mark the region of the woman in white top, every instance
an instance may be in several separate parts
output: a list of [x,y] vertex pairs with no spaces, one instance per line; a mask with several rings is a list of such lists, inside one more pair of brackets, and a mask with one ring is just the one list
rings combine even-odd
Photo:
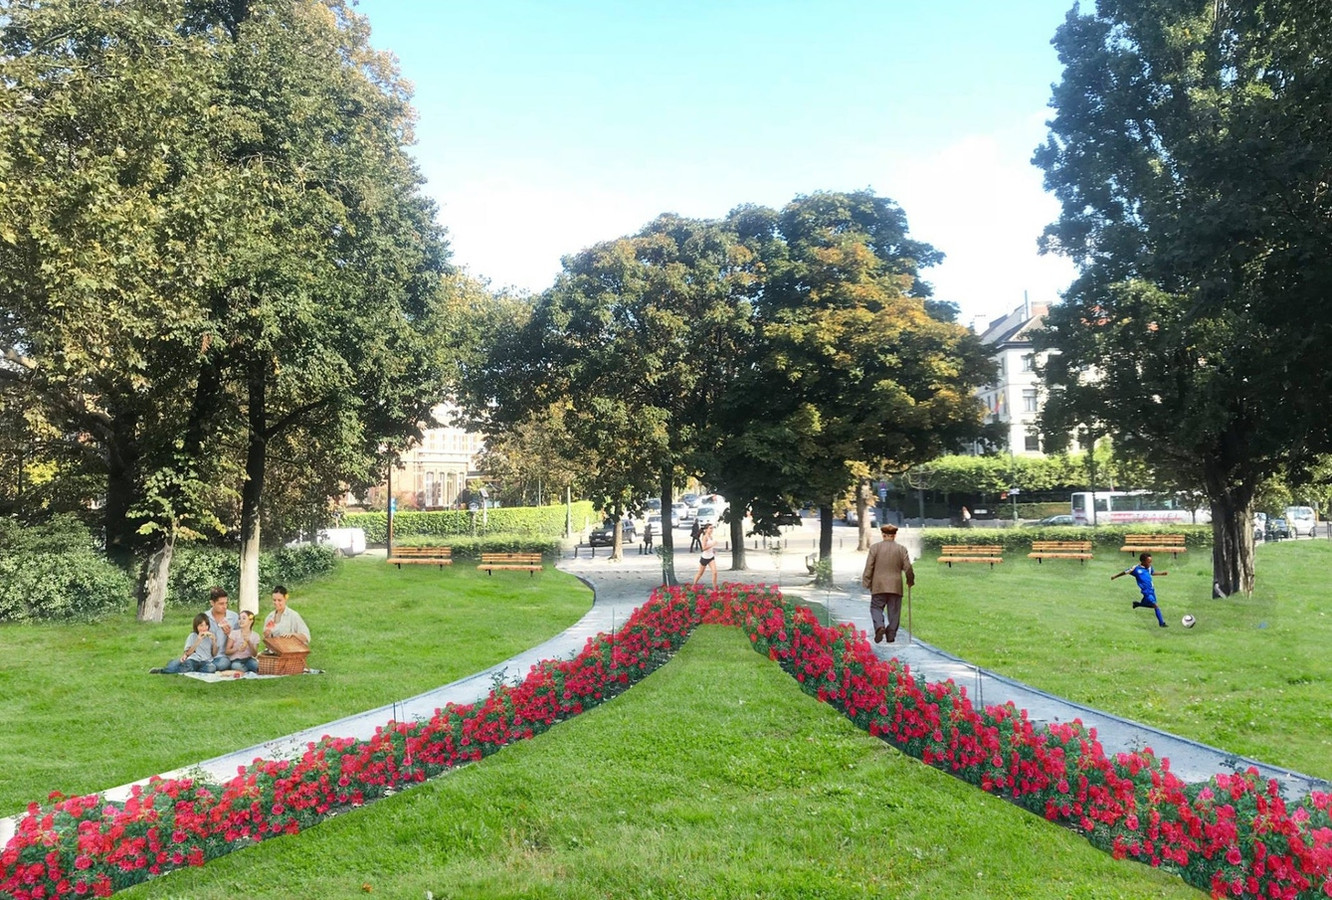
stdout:
[[711,567],[713,591],[717,590],[717,574],[715,554],[714,526],[709,524],[704,527],[700,536],[702,552],[699,568],[690,587],[696,587],[705,570]]

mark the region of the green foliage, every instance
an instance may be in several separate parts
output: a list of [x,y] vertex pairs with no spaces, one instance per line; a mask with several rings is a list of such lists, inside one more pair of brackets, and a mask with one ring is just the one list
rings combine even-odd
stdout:
[[490,533],[483,536],[457,535],[450,537],[446,543],[434,538],[415,536],[401,542],[401,546],[450,546],[453,559],[477,560],[483,552],[539,552],[548,558],[558,558],[562,545],[561,539],[533,534]]
[[12,553],[28,552],[64,553],[87,553],[97,548],[93,532],[78,518],[70,514],[54,516],[45,523],[25,526],[11,519],[0,518],[0,558]]
[[1063,208],[1059,221],[1045,230],[1044,247],[1071,257],[1082,270],[1062,303],[1052,309],[1037,348],[1054,350],[1044,371],[1049,390],[1041,431],[1057,437],[1078,426],[1113,435],[1126,451],[1185,487],[1206,487],[1218,533],[1215,579],[1228,592],[1251,590],[1254,576],[1250,545],[1242,539],[1261,482],[1285,469],[1299,472],[1332,447],[1332,379],[1325,359],[1332,323],[1326,298],[1332,274],[1325,229],[1332,207],[1326,176],[1332,165],[1332,122],[1325,113],[1332,96],[1326,65],[1332,21],[1323,8],[1297,0],[1257,4],[1129,1],[1076,8],[1053,40],[1065,71],[1054,91],[1051,135],[1034,157]]
[[[394,514],[394,541],[406,541],[414,537],[431,536],[447,537],[466,536],[476,535],[529,535],[533,537],[558,537],[563,535],[566,522],[566,507],[562,504],[543,507],[501,507],[488,510],[484,522],[480,510],[474,514],[469,510],[403,511]],[[387,512],[349,513],[341,519],[341,526],[364,529],[368,543],[383,544],[387,539]],[[573,522],[576,530],[593,517],[594,510],[591,502],[583,500],[571,504]]]
[[993,544],[1002,546],[1006,552],[1030,552],[1031,541],[1092,541],[1096,548],[1119,549],[1128,534],[1184,534],[1186,546],[1194,549],[1211,547],[1212,531],[1210,525],[1187,525],[1169,526],[1147,525],[1102,525],[1094,528],[1089,526],[1025,526],[1013,528],[927,528],[922,531],[922,545],[926,553],[937,552],[943,544]]
[[[224,587],[236,599],[240,577],[240,558],[235,550],[202,546],[178,545],[173,555],[167,598],[168,603],[178,606],[203,608],[209,589],[215,586]],[[296,584],[334,572],[338,562],[337,550],[321,545],[282,549],[259,554],[259,581],[261,592],[274,584]]]
[[125,573],[107,561],[97,546],[92,532],[73,515],[62,515],[40,525],[22,527],[11,519],[0,519],[0,622],[43,621],[95,621],[109,614],[126,610],[132,605],[132,587]]
[[132,587],[126,574],[89,549],[75,551],[65,548],[55,552],[26,550],[7,552],[0,557],[0,623],[32,621],[65,622],[93,622],[113,613],[124,611],[132,607]]

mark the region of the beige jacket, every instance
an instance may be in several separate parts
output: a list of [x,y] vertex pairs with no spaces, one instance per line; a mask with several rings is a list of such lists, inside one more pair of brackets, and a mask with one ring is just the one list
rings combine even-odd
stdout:
[[914,585],[914,573],[908,551],[894,539],[884,539],[870,548],[862,577],[862,586],[868,589],[872,594],[885,593],[902,595],[903,591],[903,574],[908,586]]

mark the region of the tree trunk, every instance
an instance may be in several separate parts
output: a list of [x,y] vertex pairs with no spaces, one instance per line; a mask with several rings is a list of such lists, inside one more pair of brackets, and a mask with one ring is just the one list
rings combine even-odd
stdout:
[[1240,593],[1251,594],[1254,586],[1254,551],[1252,526],[1253,510],[1253,490],[1240,484],[1212,494],[1210,501],[1212,518],[1214,591],[1225,596]]
[[257,614],[259,607],[259,590],[258,577],[260,542],[260,511],[264,482],[267,433],[266,410],[267,361],[261,358],[251,361],[248,376],[248,427],[249,432],[246,461],[246,480],[242,489],[239,609]]
[[107,484],[103,520],[107,557],[127,571],[132,571],[137,530],[129,515],[136,496],[136,484],[139,462],[139,451],[134,436],[137,421],[128,413],[114,416],[106,442]]
[[672,471],[666,466],[661,473],[660,490],[660,497],[662,505],[662,517],[660,541],[660,552],[662,571],[662,583],[667,586],[679,586],[674,559],[674,540],[672,523],[673,487]]
[[747,567],[744,528],[744,506],[740,506],[740,513],[736,516],[734,504],[731,508],[730,536],[732,555],[731,571],[744,571]]
[[856,487],[857,529],[858,538],[857,551],[868,551],[870,542],[868,488],[869,483],[868,479],[862,479]]
[[142,564],[139,583],[137,618],[139,622],[159,622],[163,620],[171,560],[174,552],[175,529],[158,533],[161,537],[160,543],[151,551]]
[[832,578],[832,555],[833,509],[831,503],[825,503],[819,507],[820,515],[819,556],[815,579],[815,585],[822,587],[831,587],[833,583]]

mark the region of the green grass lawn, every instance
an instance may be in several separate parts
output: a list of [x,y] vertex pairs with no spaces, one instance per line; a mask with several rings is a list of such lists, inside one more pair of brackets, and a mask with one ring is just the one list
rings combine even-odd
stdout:
[[1115,861],[1073,834],[896,752],[807,695],[775,665],[756,653],[737,629],[706,627],[697,631],[676,659],[620,698],[541,735],[425,785],[332,820],[299,836],[281,838],[125,892],[126,898],[340,897],[441,898],[866,898],[1159,898],[1200,896],[1173,877],[1136,864]]
[[[1097,550],[1097,559],[1083,566],[1071,561],[1036,562],[1014,553],[992,570],[982,565],[942,567],[930,553],[919,563],[913,606],[916,632],[924,640],[975,663],[1062,696],[1234,752],[1324,778],[1332,778],[1332,650],[1332,601],[1328,600],[1327,573],[1332,570],[1332,541],[1283,541],[1257,548],[1257,588],[1251,597],[1211,599],[1211,552],[1191,550],[1173,561],[1168,554],[1156,555],[1154,566],[1171,574],[1156,579],[1158,599],[1170,628],[1159,629],[1150,610],[1130,608],[1140,595],[1131,577],[1110,582],[1108,576],[1130,564],[1130,556]],[[1199,620],[1192,630],[1179,625],[1186,612]]]
[[196,610],[170,609],[163,625],[142,625],[127,614],[93,626],[8,625],[0,627],[0,750],[0,815],[12,814],[55,789],[73,795],[112,787],[421,693],[483,669],[547,639],[577,621],[590,608],[591,591],[576,579],[549,567],[534,578],[525,573],[484,574],[462,561],[445,572],[430,566],[389,567],[380,558],[346,560],[334,575],[292,588],[291,607],[301,613],[313,632],[309,666],[325,670],[325,675],[208,684],[189,678],[146,674],[179,654]]

